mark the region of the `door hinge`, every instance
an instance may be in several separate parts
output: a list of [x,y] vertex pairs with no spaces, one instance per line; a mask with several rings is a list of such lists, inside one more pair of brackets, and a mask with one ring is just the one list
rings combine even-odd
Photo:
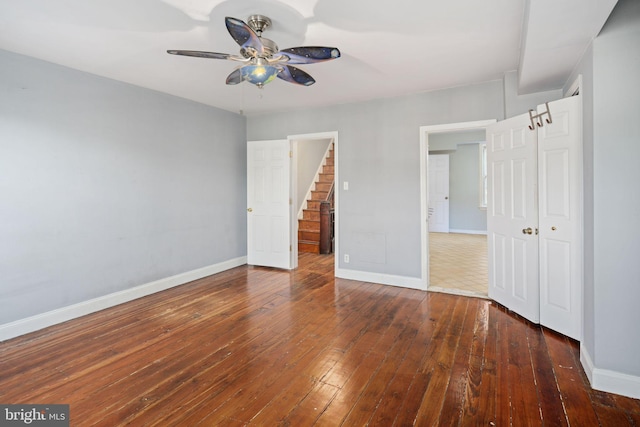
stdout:
[[289,205],[292,205],[292,200],[293,199],[289,198]]
[[289,151],[289,157],[292,158],[293,156],[293,155],[292,151]]
[[290,252],[292,252],[292,245],[290,245]]

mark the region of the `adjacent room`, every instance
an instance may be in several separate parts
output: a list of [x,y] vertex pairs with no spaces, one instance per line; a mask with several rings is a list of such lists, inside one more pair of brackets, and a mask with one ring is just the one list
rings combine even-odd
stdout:
[[638,195],[640,144],[640,2],[633,0],[469,0],[381,3],[322,0],[180,0],[132,1],[31,0],[0,3],[0,424],[32,414],[61,415],[63,425],[239,425],[533,425],[640,426],[640,280],[640,199]]

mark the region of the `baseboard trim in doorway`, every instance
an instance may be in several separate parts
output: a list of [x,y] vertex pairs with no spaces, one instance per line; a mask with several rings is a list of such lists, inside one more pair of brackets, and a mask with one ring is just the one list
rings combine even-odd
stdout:
[[171,288],[243,265],[247,263],[247,257],[243,256],[212,265],[182,273],[103,296],[39,314],[26,318],[0,325],[0,342],[51,326],[108,308]]
[[451,229],[450,228],[449,233],[466,234],[483,235],[487,235],[487,231],[485,230],[473,230],[455,229]]
[[487,295],[465,290],[452,288],[446,288],[435,286],[429,286],[426,291],[434,292],[445,293],[454,295],[472,297],[485,299],[489,299]]
[[335,272],[335,277],[340,278],[360,281],[379,284],[395,286],[421,290],[426,290],[422,279],[418,278],[377,273],[358,271],[354,270],[342,269],[338,268]]

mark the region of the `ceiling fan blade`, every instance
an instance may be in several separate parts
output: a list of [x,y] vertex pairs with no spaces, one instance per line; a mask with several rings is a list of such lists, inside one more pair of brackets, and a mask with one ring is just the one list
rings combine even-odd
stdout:
[[310,47],[295,47],[281,50],[279,53],[285,55],[289,58],[288,64],[303,64],[321,62],[338,58],[341,56],[340,52],[338,48],[332,47],[308,46]]
[[226,80],[226,84],[229,85],[235,85],[241,83],[243,80],[241,70],[242,67],[237,67],[234,71],[230,73]]
[[284,65],[282,71],[277,74],[277,77],[291,83],[307,86],[309,86],[315,83],[315,81],[309,74],[302,70],[298,68],[288,65]]
[[225,22],[228,30],[233,39],[252,56],[259,55],[264,55],[264,48],[259,36],[255,33],[251,27],[243,21],[232,17],[226,17]]
[[167,53],[175,55],[179,55],[197,57],[215,59],[230,59],[233,55],[223,53],[219,53],[202,51],[180,50],[167,50]]

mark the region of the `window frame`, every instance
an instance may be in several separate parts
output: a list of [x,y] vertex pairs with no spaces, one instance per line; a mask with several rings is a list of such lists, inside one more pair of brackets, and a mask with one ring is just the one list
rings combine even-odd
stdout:
[[487,166],[487,146],[486,142],[479,142],[479,175],[478,179],[479,191],[479,209],[483,210],[487,209],[488,181]]

